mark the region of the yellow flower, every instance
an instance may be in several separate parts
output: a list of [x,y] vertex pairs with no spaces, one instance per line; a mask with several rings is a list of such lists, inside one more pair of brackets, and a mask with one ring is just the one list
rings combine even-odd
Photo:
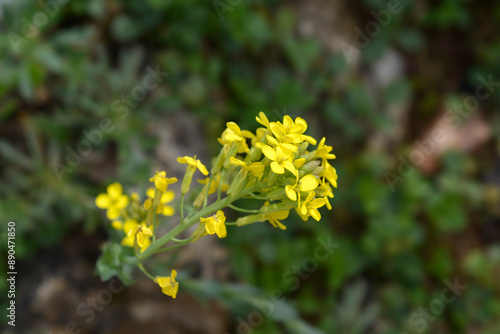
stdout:
[[107,187],[107,193],[102,193],[98,195],[95,201],[97,207],[103,209],[107,209],[106,215],[108,219],[113,220],[117,219],[120,215],[121,210],[125,208],[129,203],[129,198],[123,194],[123,189],[120,183],[115,182],[111,184]]
[[337,181],[338,177],[336,171],[336,169],[327,162],[325,162],[324,169],[322,173],[323,178],[326,178],[331,185],[336,188],[337,188]]
[[203,174],[208,176],[209,173],[205,166],[201,162],[200,160],[196,159],[196,156],[193,158],[186,156],[184,157],[178,157],[177,160],[180,163],[188,165],[182,182],[181,189],[182,193],[184,194],[188,192],[191,184],[193,175],[197,168]]
[[148,238],[149,237],[153,235],[151,230],[143,224],[136,226],[128,231],[127,236],[130,237],[132,236],[137,241],[137,245],[141,248],[145,247],[145,243]]
[[302,134],[307,130],[307,123],[303,118],[297,117],[294,122],[290,116],[286,115],[283,120],[283,124],[279,122],[271,123],[271,129],[273,133],[279,141],[288,142],[298,144],[304,141],[306,141],[314,145],[316,144],[316,140],[313,137]]
[[289,170],[292,174],[297,175],[297,171],[292,161],[291,162],[291,157],[284,154],[280,147],[277,147],[276,150],[267,145],[262,146],[262,151],[266,157],[272,161],[270,165],[272,170],[276,174],[285,174],[285,169]]
[[210,217],[206,218],[200,218],[200,222],[205,223],[205,226],[207,233],[212,235],[216,233],[219,238],[223,238],[227,236],[227,232],[225,224],[226,218],[223,211],[222,210],[218,210],[216,214]]
[[332,209],[331,205],[329,201],[328,197],[332,198],[335,196],[334,195],[331,188],[329,184],[322,181],[317,189],[315,190],[317,195],[321,196],[325,199],[327,208],[330,210]]
[[205,166],[202,164],[200,160],[196,159],[196,156],[193,158],[186,156],[184,157],[178,157],[177,160],[179,163],[184,164],[188,164],[189,166],[190,167],[194,169],[198,168],[203,175],[208,175],[209,173]]
[[150,182],[154,182],[156,188],[163,192],[167,190],[169,184],[173,184],[173,183],[177,182],[177,178],[173,177],[174,178],[167,178],[166,175],[167,175],[165,171],[161,171],[163,172],[156,172],[155,176],[150,178],[149,180]]
[[253,162],[253,163],[249,165],[249,164],[241,160],[231,157],[230,159],[230,163],[236,166],[238,166],[242,167],[245,171],[250,172],[256,177],[260,177],[263,175],[265,167],[261,162]]
[[267,128],[269,128],[270,124],[270,123],[267,117],[263,112],[259,112],[259,116],[256,116],[256,118],[257,122],[263,125]]
[[[166,216],[173,216],[176,210],[171,206],[165,204],[172,202],[175,197],[175,192],[168,190],[161,194],[160,204],[157,206],[156,210],[157,214],[162,214]],[[144,202],[144,207],[147,211],[152,207],[155,194],[155,188],[149,188],[146,193],[149,198]]]
[[298,197],[298,205],[300,208],[300,200],[301,192],[310,192],[318,187],[319,183],[318,179],[314,176],[310,174],[303,176],[296,184],[292,185],[288,185],[285,187],[285,191],[288,198],[293,201],[297,201]]
[[330,146],[324,145],[326,140],[326,139],[324,136],[318,145],[318,146],[316,150],[316,156],[323,159],[335,159],[336,157],[335,155],[330,153],[333,148]]
[[177,274],[176,270],[172,270],[171,275],[171,276],[162,277],[158,276],[155,277],[154,282],[158,284],[161,288],[163,293],[175,299],[178,292],[179,287],[179,283],[175,281]]
[[[286,226],[282,224],[279,220],[282,220],[288,218],[289,214],[289,210],[280,210],[282,211],[278,211],[264,214],[265,219],[267,219],[275,228],[279,228],[283,230],[286,230]],[[263,205],[265,206],[269,206],[269,201],[265,201],[267,202]]]
[[315,220],[319,221],[321,219],[321,215],[317,209],[325,205],[326,203],[326,199],[324,198],[315,198],[315,192],[311,191],[308,195],[306,199],[303,203],[301,207],[300,211],[303,216],[308,216],[308,215],[312,216]]
[[238,153],[248,153],[249,149],[247,144],[245,138],[251,138],[255,136],[249,131],[245,130],[241,130],[237,124],[233,122],[226,123],[227,127],[223,132],[221,136],[218,140],[222,145],[229,145],[234,142],[238,144]]

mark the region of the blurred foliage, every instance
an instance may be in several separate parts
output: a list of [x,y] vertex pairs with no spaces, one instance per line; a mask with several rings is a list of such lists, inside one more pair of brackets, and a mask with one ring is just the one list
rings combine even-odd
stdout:
[[[213,298],[224,302],[233,312],[235,329],[259,301],[268,300],[277,289],[285,301],[254,332],[259,333],[314,333],[315,329],[328,333],[415,333],[419,327],[412,324],[410,316],[439,296],[447,281],[456,278],[468,288],[428,325],[428,332],[453,333],[499,333],[500,295],[497,278],[500,274],[498,197],[500,192],[498,153],[500,146],[500,117],[491,110],[500,107],[500,90],[481,105],[495,135],[495,144],[475,154],[451,153],[445,156],[438,171],[428,176],[416,170],[392,191],[383,175],[398,168],[400,155],[406,156],[411,145],[436,116],[441,104],[454,94],[474,94],[478,76],[498,78],[500,71],[499,4],[483,5],[465,0],[405,2],[404,9],[361,52],[362,66],[352,67],[341,52],[331,53],[316,39],[301,37],[296,31],[298,16],[293,6],[277,1],[208,2],[195,0],[130,2],[123,0],[72,0],[63,5],[45,9],[50,19],[39,27],[27,26],[42,9],[37,2],[18,0],[3,8],[0,69],[0,180],[0,221],[17,221],[17,253],[20,258],[34,257],[38,248],[57,244],[74,225],[83,225],[89,233],[99,221],[93,206],[93,197],[112,179],[131,185],[142,183],[150,173],[156,139],[149,129],[151,124],[176,112],[190,112],[204,122],[207,140],[217,150],[215,139],[229,119],[251,128],[255,114],[262,110],[274,121],[286,114],[307,118],[315,135],[325,134],[338,157],[339,188],[333,201],[334,211],[319,223],[302,223],[297,217],[288,219],[286,233],[267,226],[253,226],[233,230],[225,242],[237,282],[264,287],[261,292],[244,285],[221,285],[215,290],[207,280],[186,282],[187,289],[200,298]],[[390,50],[397,50],[412,69],[383,87],[368,85],[362,75]],[[170,75],[137,106],[125,106],[122,98],[143,81],[147,66],[158,66]],[[101,119],[109,118],[114,126],[76,165],[62,170],[60,164],[68,166],[68,158],[92,129],[99,129]],[[377,149],[373,144],[374,138],[392,132],[398,125],[388,111],[392,108],[410,110],[408,132],[403,139]],[[310,272],[292,273],[305,265],[324,236],[329,236],[341,246]],[[384,10],[387,1],[367,0],[350,8],[360,28],[373,19],[369,10]],[[105,255],[111,259],[129,256],[120,249],[105,249]],[[486,224],[496,226],[496,237],[485,238]],[[99,270],[121,275],[111,267]],[[224,12],[213,4],[229,5]],[[1,288],[6,280],[0,277]]]

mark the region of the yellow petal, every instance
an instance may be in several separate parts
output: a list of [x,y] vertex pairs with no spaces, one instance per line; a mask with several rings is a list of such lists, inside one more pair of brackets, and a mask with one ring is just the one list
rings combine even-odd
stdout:
[[155,181],[155,187],[160,190],[165,192],[168,186],[167,180],[164,178],[156,178]]
[[127,236],[123,238],[121,242],[121,245],[128,247],[133,247],[134,245],[135,237],[133,236]]
[[150,210],[152,206],[153,203],[153,199],[152,198],[148,198],[144,203],[143,205],[146,210]]
[[319,183],[318,179],[314,176],[310,174],[309,174],[305,176],[300,180],[300,185],[299,187],[300,191],[304,192],[308,192],[313,190],[317,188],[319,184]]
[[241,131],[238,125],[234,122],[228,122],[227,124],[226,122],[227,128],[228,128],[233,132],[238,135],[242,132]]
[[305,162],[305,158],[300,158],[298,159],[293,162],[294,166],[298,169],[302,167],[303,166]]
[[123,225],[123,230],[125,234],[130,234],[128,233],[139,225],[135,219],[127,219]]
[[218,223],[217,230],[217,234],[219,238],[225,238],[227,236],[227,232],[226,225],[223,223],[219,224]]
[[109,196],[106,194],[102,193],[98,195],[95,201],[96,206],[101,209],[105,209],[109,207],[111,202]]
[[284,165],[282,166],[293,174],[296,175],[297,171],[295,168],[295,167],[291,161],[284,161],[282,165]]
[[271,216],[279,220],[282,220],[288,218],[289,214],[289,210],[284,210],[276,212],[270,214],[270,216]]
[[120,183],[116,182],[111,184],[107,187],[107,192],[110,198],[115,199],[121,196],[123,191],[122,185]]
[[113,220],[117,219],[120,215],[120,209],[116,207],[111,207],[107,209],[106,215],[108,219]]
[[311,206],[315,208],[319,208],[325,205],[326,203],[326,202],[325,198],[318,198],[316,199],[311,202]]
[[285,170],[284,167],[279,164],[275,161],[272,161],[270,166],[271,166],[272,171],[277,174],[284,174]]
[[265,145],[262,149],[263,154],[269,159],[272,161],[275,161],[277,158],[276,152],[274,149],[267,145]]
[[242,141],[243,139],[244,138],[233,133],[229,133],[225,135],[224,139],[228,141]]
[[146,194],[149,198],[153,199],[155,194],[155,188],[151,188],[153,187],[149,188],[148,188],[146,192]]
[[297,151],[297,146],[293,145],[294,144],[285,143],[281,143],[280,146],[284,153],[288,155]]
[[187,156],[183,157],[178,157],[177,160],[178,163],[184,164],[188,163]]
[[175,192],[170,190],[165,192],[164,192],[161,198],[161,203],[166,204],[166,203],[170,203],[175,197]]
[[152,236],[153,235],[151,229],[150,229],[146,227],[142,226],[142,228],[141,229],[143,234],[148,236]]
[[230,157],[230,164],[237,166],[246,166],[246,163],[244,161],[237,159],[233,157]]
[[215,220],[211,217],[205,220],[205,227],[208,234],[212,234],[211,235],[216,233],[216,224]]
[[116,220],[111,223],[112,228],[116,229],[117,230],[122,230],[123,226],[122,222]]
[[155,281],[161,288],[164,288],[171,285],[171,278],[167,276],[165,277],[156,276]]
[[287,196],[290,200],[295,201],[297,200],[297,195],[295,191],[294,191],[292,186],[291,185],[287,185],[285,188],[285,191]]
[[163,208],[162,214],[166,216],[173,216],[175,213],[175,209],[171,206],[165,205]]
[[197,160],[196,165],[197,163],[197,167],[203,175],[208,175],[209,173],[205,166],[202,164],[200,160]]
[[126,208],[129,203],[129,199],[127,195],[122,195],[118,197],[118,198],[114,204],[114,206],[121,209]]
[[258,117],[256,117],[257,122],[267,127],[269,126],[269,121],[266,115],[262,112],[260,112]]
[[319,221],[321,218],[321,216],[319,212],[316,208],[310,208],[309,212],[313,218],[317,221]]
[[172,270],[171,273],[171,277],[173,282],[175,282],[175,277],[176,279],[177,274],[176,270]]

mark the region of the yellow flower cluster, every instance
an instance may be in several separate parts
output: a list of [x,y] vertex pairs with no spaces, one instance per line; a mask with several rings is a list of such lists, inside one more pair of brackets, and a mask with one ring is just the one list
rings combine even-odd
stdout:
[[[121,245],[135,248],[139,268],[160,286],[163,293],[176,298],[179,285],[176,281],[176,271],[172,270],[171,276],[151,276],[142,265],[142,261],[156,253],[178,247],[208,235],[216,235],[220,238],[227,237],[227,225],[242,226],[258,222],[269,222],[274,228],[287,229],[282,221],[288,217],[293,208],[305,222],[311,217],[318,221],[322,218],[319,209],[325,206],[332,209],[329,199],[334,197],[332,189],[337,187],[337,173],[329,161],[335,158],[331,146],[327,146],[323,137],[319,142],[305,133],[308,127],[305,119],[285,116],[282,121],[271,122],[262,111],[256,119],[261,126],[254,133],[240,128],[235,122],[229,122],[218,141],[222,144],[222,148],[209,171],[198,158],[185,156],[177,159],[179,163],[186,165],[186,171],[181,185],[180,208],[180,224],[160,238],[156,239],[157,215],[172,216],[176,212],[170,204],[176,195],[168,188],[170,184],[177,182],[177,178],[168,178],[166,171],[158,172],[148,180],[155,186],[147,190],[145,202],[141,202],[138,194],[125,195],[119,182],[109,185],[106,193],[97,195],[96,206],[105,210],[113,228],[122,232]],[[194,200],[185,217],[184,199],[190,189],[193,177],[197,170],[206,177],[197,181],[204,186],[196,196],[186,196]],[[263,201],[259,209],[245,209],[232,204],[241,199],[255,199]],[[227,222],[223,209],[228,207],[246,214],[233,222]],[[190,238],[181,241],[175,237],[197,222],[198,227]],[[209,204],[209,196],[217,191],[217,198]],[[170,242],[177,244],[169,247],[162,247]],[[310,148],[317,144],[315,149]]]
[[[266,199],[266,203],[261,207],[260,213],[239,218],[235,224],[239,226],[267,220],[274,226],[283,229],[287,228],[279,221],[288,218],[289,210],[294,208],[301,218],[305,221],[310,217],[318,221],[322,218],[318,209],[326,205],[328,209],[332,209],[328,198],[333,198],[332,187],[337,187],[337,174],[335,169],[328,160],[335,159],[335,155],[331,153],[333,147],[325,145],[325,137],[321,140],[315,150],[308,150],[311,145],[316,145],[317,141],[312,137],[305,134],[308,126],[305,120],[299,117],[294,120],[290,116],[285,116],[282,122],[270,122],[262,111],[256,119],[263,127],[258,128],[255,133],[242,130],[234,123],[228,123],[226,129],[219,140],[224,146],[222,151],[224,156],[214,168],[217,173],[219,168],[228,167],[227,162],[235,168],[229,169],[234,176],[227,191],[228,196],[233,196],[260,183],[262,185],[250,194],[256,198]],[[252,143],[249,147],[248,141]]]
[[[154,182],[156,188],[149,188],[146,192],[147,198],[142,206],[140,203],[140,198],[137,193],[133,193],[129,196],[123,193],[123,188],[121,184],[116,182],[109,185],[106,193],[102,193],[97,196],[95,203],[97,207],[107,210],[106,214],[107,218],[111,220],[111,226],[116,230],[123,232],[122,236],[121,245],[128,247],[133,247],[139,249],[142,253],[151,243],[153,234],[152,225],[148,219],[148,213],[152,212],[154,206],[156,214],[167,216],[173,216],[175,212],[174,208],[167,204],[174,200],[175,194],[173,191],[167,190],[169,184],[178,181],[174,178],[166,178],[166,172],[160,172],[150,179],[150,182]],[[156,191],[159,192],[157,203],[155,206],[155,199]]]

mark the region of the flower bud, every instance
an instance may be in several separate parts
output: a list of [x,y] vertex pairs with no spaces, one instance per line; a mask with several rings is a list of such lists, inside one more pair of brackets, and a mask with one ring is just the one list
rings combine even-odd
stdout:
[[[187,167],[182,183],[181,188],[182,195],[188,192],[190,188],[190,185],[192,181],[193,175],[197,168],[190,166]],[[155,198],[156,200],[156,196],[155,194]]]
[[314,170],[319,166],[321,162],[318,160],[313,160],[303,165],[300,169],[302,171],[306,174],[308,174],[312,172]]
[[266,220],[264,214],[258,214],[254,215],[250,215],[236,219],[236,225],[238,226],[242,226],[258,222],[262,222]]

